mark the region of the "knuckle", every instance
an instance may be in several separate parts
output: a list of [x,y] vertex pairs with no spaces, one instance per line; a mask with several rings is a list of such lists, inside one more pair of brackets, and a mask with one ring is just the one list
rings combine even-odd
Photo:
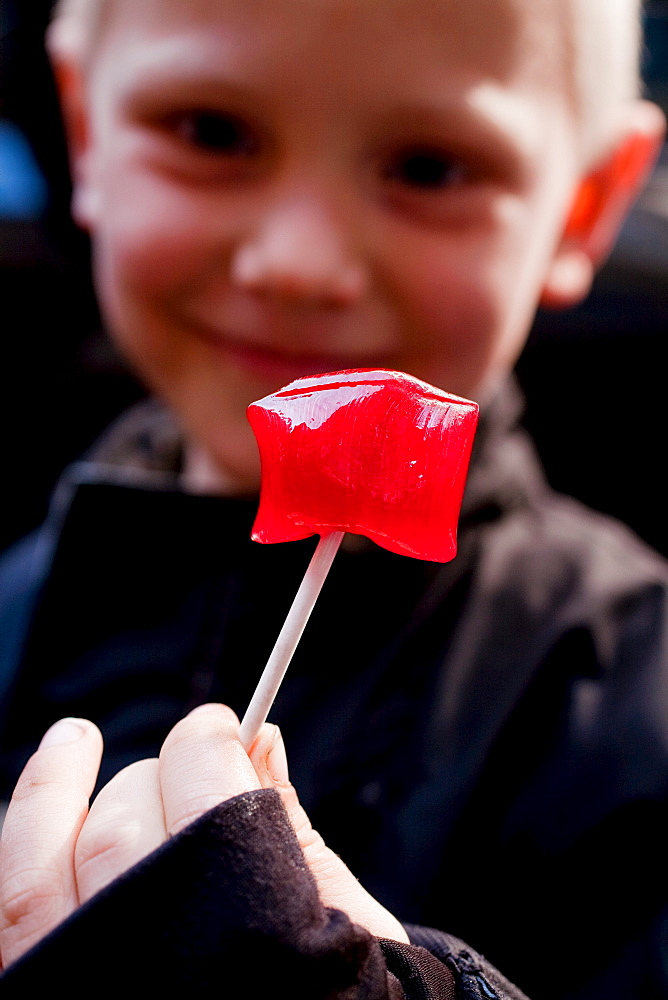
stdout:
[[62,876],[57,870],[26,868],[13,874],[4,882],[2,896],[0,900],[0,930],[24,930],[29,934],[37,926],[49,921],[55,914],[60,912],[67,896],[67,889]]
[[115,870],[122,864],[126,864],[128,859],[134,857],[141,838],[140,823],[126,820],[112,825],[91,824],[89,829],[85,826],[75,848],[75,869],[79,880],[83,877],[87,877],[92,871]]
[[290,784],[279,787],[278,789],[281,799],[301,846],[310,841],[318,836],[313,829],[308,815],[299,800],[294,786]]
[[326,854],[331,854],[330,850],[326,846],[324,841],[320,834],[311,827],[309,822],[308,826],[304,826],[298,833],[298,839],[303,852],[308,857],[312,858],[316,856]]
[[222,796],[218,795],[210,795],[206,794],[198,798],[191,798],[173,818],[170,827],[170,835],[174,836],[199,818],[222,801]]
[[163,745],[163,752],[190,743],[195,739],[199,741],[206,735],[217,741],[231,739],[238,735],[238,721],[234,712],[226,706],[221,704],[207,704],[200,706],[183,719],[178,722],[167,736]]
[[36,793],[42,793],[45,791],[56,791],[61,787],[62,782],[41,774],[37,771],[36,767],[29,765],[35,761],[33,757],[26,767],[22,780],[17,785],[13,793],[13,799],[20,802],[34,797]]

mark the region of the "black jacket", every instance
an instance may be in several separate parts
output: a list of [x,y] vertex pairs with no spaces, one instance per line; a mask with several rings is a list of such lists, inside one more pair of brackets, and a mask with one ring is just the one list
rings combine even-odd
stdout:
[[[338,555],[269,718],[283,729],[293,780],[315,826],[372,893],[405,923],[448,930],[483,954],[535,1000],[668,998],[667,894],[668,664],[666,637],[667,564],[620,525],[550,491],[517,416],[516,400],[510,390],[484,415],[475,448],[460,525],[459,556],[445,566],[395,556],[361,540]],[[132,759],[155,754],[171,725],[202,700],[223,700],[242,715],[313,549],[312,541],[261,547],[248,539],[257,502],[186,495],[178,487],[178,436],[159,409],[150,404],[113,433],[97,453],[71,470],[60,485],[47,525],[8,556],[0,576],[6,595],[2,617],[8,677],[1,741],[2,784],[6,794],[44,729],[61,714],[90,717],[102,727],[108,752],[102,781]]]

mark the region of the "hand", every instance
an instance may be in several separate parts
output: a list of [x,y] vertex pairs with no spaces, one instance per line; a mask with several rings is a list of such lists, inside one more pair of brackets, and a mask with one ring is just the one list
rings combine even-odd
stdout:
[[102,737],[96,726],[85,720],[62,720],[49,730],[22,773],[9,806],[0,844],[0,953],[5,968],[99,890],[207,810],[230,797],[262,787],[275,787],[279,791],[325,905],[345,910],[352,920],[377,935],[407,941],[403,926],[361,887],[349,870],[313,830],[287,778],[287,766],[281,737],[276,727],[265,723],[248,757],[239,741],[237,717],[226,706],[205,704],[177,724],[166,739],[159,758],[139,761],[120,772],[102,789],[89,810],[87,805],[95,783],[102,753]]

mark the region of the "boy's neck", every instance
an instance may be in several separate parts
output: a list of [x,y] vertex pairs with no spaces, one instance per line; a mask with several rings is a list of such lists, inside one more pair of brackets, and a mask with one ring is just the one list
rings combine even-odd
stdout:
[[205,494],[223,496],[247,495],[248,491],[218,464],[206,449],[197,442],[189,439],[185,445],[183,467],[180,479],[181,488],[186,492],[194,494]]

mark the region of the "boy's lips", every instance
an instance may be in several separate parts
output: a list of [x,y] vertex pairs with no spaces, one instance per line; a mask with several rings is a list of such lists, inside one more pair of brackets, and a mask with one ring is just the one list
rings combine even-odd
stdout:
[[353,353],[310,352],[278,349],[261,343],[234,337],[198,325],[197,331],[199,336],[229,361],[256,376],[274,382],[286,383],[300,377],[355,368],[366,368],[389,367],[386,363],[376,358],[357,356]]

